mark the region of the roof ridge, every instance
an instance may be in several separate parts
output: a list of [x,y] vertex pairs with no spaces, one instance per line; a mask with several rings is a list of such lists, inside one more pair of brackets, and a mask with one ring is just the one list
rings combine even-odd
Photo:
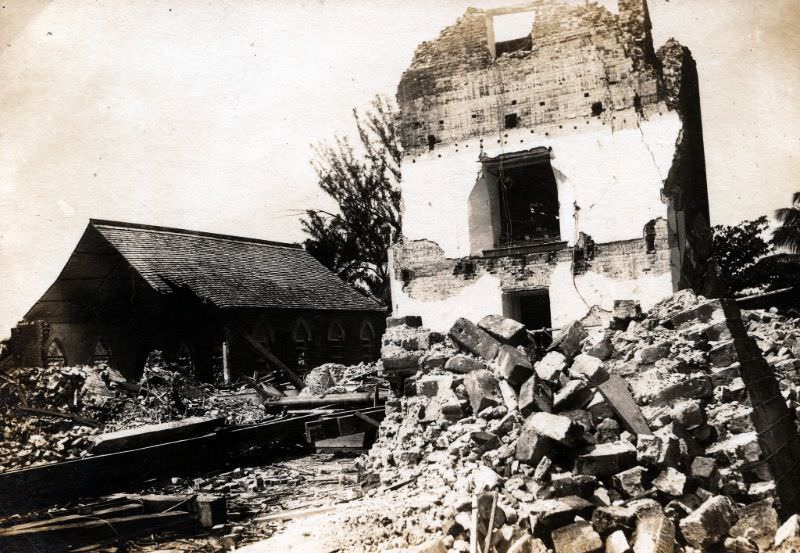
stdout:
[[228,240],[236,242],[248,242],[286,248],[303,250],[302,245],[294,243],[290,243],[247,237],[225,234],[169,227],[126,222],[91,218],[88,223],[93,226],[105,226],[130,229],[147,230],[174,234],[205,237]]

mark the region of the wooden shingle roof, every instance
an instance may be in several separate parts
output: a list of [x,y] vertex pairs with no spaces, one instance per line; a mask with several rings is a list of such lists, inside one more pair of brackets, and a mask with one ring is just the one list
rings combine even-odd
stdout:
[[187,288],[200,298],[220,308],[244,307],[341,310],[382,310],[378,304],[343,281],[298,245],[248,238],[169,228],[91,219],[90,225],[96,229],[155,290],[168,294],[174,287]]
[[25,320],[75,321],[99,303],[114,283],[128,282],[120,271],[121,264],[139,275],[145,284],[160,294],[170,294],[178,290],[190,293],[206,303],[221,309],[234,308],[265,308],[356,311],[384,311],[383,307],[339,278],[298,245],[195,231],[92,219],[59,277],[25,316]]

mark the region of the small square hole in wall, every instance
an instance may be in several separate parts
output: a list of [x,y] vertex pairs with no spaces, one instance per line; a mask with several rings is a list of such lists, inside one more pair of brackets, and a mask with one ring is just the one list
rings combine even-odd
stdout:
[[594,102],[591,107],[591,110],[592,116],[598,116],[603,113],[604,110],[602,102]]
[[541,106],[545,106],[545,102],[544,101],[540,101],[539,104]]
[[516,113],[505,114],[504,124],[504,128],[509,129],[518,127],[518,117]]

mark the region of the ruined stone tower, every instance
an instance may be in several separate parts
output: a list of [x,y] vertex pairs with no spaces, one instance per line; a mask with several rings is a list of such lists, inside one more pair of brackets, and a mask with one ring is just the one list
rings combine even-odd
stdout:
[[706,263],[709,252],[708,205],[696,66],[688,50],[673,40],[655,51],[645,0],[619,0],[615,7],[574,0],[536,0],[522,6],[482,11],[471,8],[435,40],[420,44],[398,87],[403,149],[403,240],[391,249],[393,308],[397,314],[420,314],[431,328],[446,329],[459,314],[474,319],[489,313],[504,313],[533,328],[556,327],[585,314],[592,304],[610,308],[614,298],[639,299],[645,308],[678,289],[689,287],[708,295],[710,283]]

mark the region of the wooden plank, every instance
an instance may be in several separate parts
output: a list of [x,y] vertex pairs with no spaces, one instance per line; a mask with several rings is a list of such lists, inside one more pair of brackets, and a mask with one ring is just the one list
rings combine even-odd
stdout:
[[[374,404],[375,400],[375,394],[368,392],[361,393],[353,393],[333,394],[326,396],[288,397],[278,399],[265,403],[266,406],[285,407],[313,407],[329,405],[367,405]],[[384,401],[388,398],[389,392],[384,390],[379,392],[378,397],[378,401]]]
[[16,410],[27,413],[68,419],[76,422],[85,426],[98,427],[102,426],[101,423],[95,420],[70,413],[55,410],[25,407],[17,407]]
[[132,449],[198,436],[225,425],[225,417],[208,418],[204,417],[191,417],[182,420],[142,426],[98,435],[94,439],[95,443],[92,451],[99,454],[112,453]]
[[358,410],[342,413],[330,418],[326,418],[306,423],[306,437],[309,444],[325,439],[329,439],[373,430],[385,416],[385,410],[382,406],[362,410]]
[[82,516],[82,520],[44,526],[40,526],[21,529],[8,528],[0,534],[2,538],[36,535],[82,534],[88,531],[105,530],[105,534],[115,534],[138,529],[153,529],[181,522],[185,522],[193,519],[192,515],[185,511],[175,511],[167,513],[151,513],[104,519],[98,519],[91,516]]
[[233,323],[227,325],[236,333],[243,337],[249,345],[265,358],[271,365],[280,370],[287,376],[295,387],[299,390],[305,387],[303,379],[287,366],[258,341],[240,325]]
[[125,515],[142,514],[146,508],[140,503],[131,502],[126,504],[91,511],[87,514],[74,514],[64,515],[16,525],[0,529],[0,537],[18,535],[31,529],[57,525],[85,520],[89,517],[101,519],[105,519]]

